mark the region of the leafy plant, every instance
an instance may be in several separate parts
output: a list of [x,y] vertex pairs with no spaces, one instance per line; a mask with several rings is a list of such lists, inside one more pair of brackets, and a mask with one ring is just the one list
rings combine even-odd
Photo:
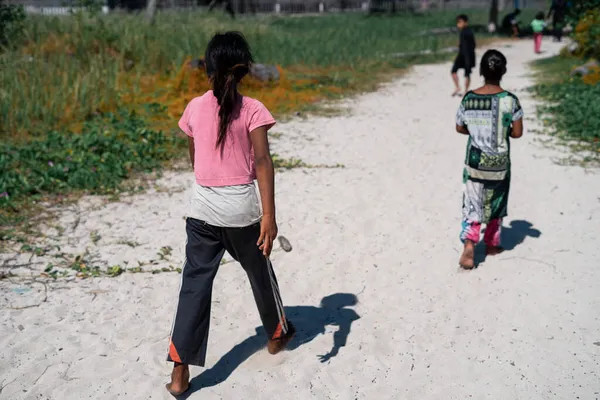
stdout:
[[539,84],[533,87],[532,91],[546,101],[546,105],[539,108],[546,126],[553,126],[553,133],[568,141],[583,144],[580,148],[591,151],[600,158],[600,101],[600,83],[588,84],[583,79],[576,77],[563,78],[568,76],[573,64],[573,60],[555,57],[542,62],[537,65],[543,72],[539,75],[551,80]]
[[96,230],[95,230],[90,233],[90,239],[92,240],[93,244],[97,244],[101,238],[101,237],[98,231]]
[[[245,34],[252,46],[257,61],[282,66],[286,80],[282,84],[260,85],[245,89],[247,94],[258,98],[276,113],[297,112],[305,104],[340,95],[341,91],[356,90],[380,81],[378,73],[387,69],[407,66],[418,61],[413,59],[400,65],[390,56],[397,53],[433,50],[455,46],[456,33],[433,35],[425,34],[429,28],[454,26],[454,11],[430,13],[419,16],[399,15],[389,18],[374,18],[352,13],[298,18],[272,16],[232,20],[185,11],[157,14],[156,26],[149,26],[141,16],[116,13],[109,15],[93,14],[98,2],[94,0],[77,0],[87,10],[69,18],[52,18],[30,15],[25,21],[26,43],[0,59],[0,121],[0,135],[11,139],[43,135],[52,130],[81,130],[79,122],[94,114],[123,109],[132,110],[153,102],[167,106],[167,113],[148,110],[154,124],[165,121],[161,127],[175,126],[186,102],[200,93],[197,87],[179,76],[191,72],[187,61],[202,54],[214,31],[239,30]],[[472,12],[473,23],[486,21],[485,12]],[[204,84],[200,89],[207,89],[206,76],[198,75]]]
[[172,247],[170,246],[164,246],[162,247],[161,247],[159,252],[157,253],[161,261],[162,260],[167,260],[168,258],[172,253]]
[[115,265],[113,266],[108,268],[106,274],[111,277],[115,277],[121,275],[121,274],[126,271],[121,267],[119,265]]
[[[133,113],[119,113],[93,119],[85,123],[82,134],[51,132],[41,139],[27,143],[15,143],[5,142],[0,145],[0,208],[10,206],[15,207],[21,200],[54,193],[61,193],[83,189],[95,193],[106,193],[118,190],[122,180],[130,177],[132,173],[142,171],[148,172],[161,166],[161,162],[173,156],[182,142],[178,135],[168,135],[162,132],[149,129],[143,121]],[[91,237],[94,242],[100,238]]]
[[[600,59],[600,5],[598,5],[595,9],[588,10],[579,17],[573,36],[578,45],[577,54],[582,57],[590,57]],[[600,0],[596,1],[600,4],[600,2]]]
[[600,8],[600,0],[570,0],[570,5],[568,9],[568,19],[574,26],[578,24],[581,19],[589,12],[595,9]]
[[0,0],[0,50],[4,47],[15,47],[22,38],[24,30],[24,26],[26,15],[22,5],[4,4],[4,0]]

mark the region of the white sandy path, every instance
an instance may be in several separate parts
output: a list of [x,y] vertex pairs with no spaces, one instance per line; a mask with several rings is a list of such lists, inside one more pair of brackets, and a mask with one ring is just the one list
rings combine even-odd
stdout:
[[[264,350],[252,355],[227,377],[223,367],[204,376],[209,386],[193,394],[191,399],[468,399],[596,399],[600,397],[600,239],[600,184],[598,175],[575,166],[560,166],[552,160],[563,152],[542,147],[531,132],[513,145],[513,179],[507,225],[516,220],[529,221],[542,235],[526,238],[510,252],[486,260],[479,269],[469,273],[458,271],[462,163],[466,138],[452,132],[458,99],[449,97],[449,64],[418,66],[411,73],[378,91],[347,102],[352,112],[348,116],[297,121],[279,126],[276,151],[316,164],[341,162],[347,168],[296,170],[279,174],[277,184],[280,230],[294,245],[293,253],[278,252],[273,256],[286,305],[318,306],[322,297],[338,293],[355,293],[360,303],[354,308],[361,318],[352,324],[347,344],[329,363],[320,363],[318,357],[331,349],[335,326],[291,352],[272,358]],[[163,386],[171,369],[164,359],[180,276],[172,274],[124,275],[115,279],[97,279],[53,285],[46,302],[39,307],[16,311],[4,307],[34,303],[42,286],[19,296],[5,280],[0,287],[1,316],[0,399],[167,399]],[[82,251],[89,246],[110,264],[152,259],[161,246],[173,246],[174,254],[160,266],[181,262],[185,236],[182,215],[187,193],[175,190],[191,181],[191,173],[169,173],[159,183],[171,191],[146,194],[89,210],[90,199],[80,202],[82,221],[72,230],[74,214],[66,211],[60,223],[69,228],[58,242],[69,251]],[[252,335],[259,322],[245,275],[236,263],[223,266],[216,280],[208,362],[209,368],[236,345]],[[532,84],[527,63],[533,59],[531,42],[525,41],[503,49],[510,62],[505,86],[520,96],[527,115],[526,128],[535,127],[535,102],[523,88]],[[141,243],[136,249],[116,243],[125,238]],[[95,247],[88,235],[97,229],[101,238]],[[558,52],[558,45],[544,42],[550,53]],[[334,311],[326,316],[332,321],[345,317]],[[227,360],[240,359],[239,351]],[[195,367],[193,377],[203,371]]]

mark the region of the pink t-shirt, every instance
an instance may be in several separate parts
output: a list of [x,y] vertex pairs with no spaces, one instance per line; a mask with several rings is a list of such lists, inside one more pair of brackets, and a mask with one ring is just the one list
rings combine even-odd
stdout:
[[231,186],[252,183],[256,178],[253,149],[249,133],[258,128],[264,126],[270,129],[276,122],[265,106],[257,100],[243,96],[239,115],[234,117],[229,127],[223,151],[216,147],[218,133],[219,119],[218,115],[219,107],[217,100],[212,91],[208,91],[203,96],[195,98],[188,104],[179,122],[179,127],[189,136],[193,137],[195,148],[194,161],[196,182],[200,185],[210,187]]

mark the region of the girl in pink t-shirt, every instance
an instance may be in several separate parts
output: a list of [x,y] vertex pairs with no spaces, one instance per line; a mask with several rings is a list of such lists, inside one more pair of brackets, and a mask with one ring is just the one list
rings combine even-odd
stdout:
[[[214,36],[208,45],[205,56],[206,68],[213,90],[192,100],[187,106],[178,125],[188,135],[189,153],[195,176],[192,198],[186,219],[187,245],[178,305],[169,345],[168,360],[174,362],[171,381],[166,387],[171,394],[178,396],[189,389],[189,365],[205,366],[210,316],[212,285],[225,250],[238,261],[247,272],[263,325],[268,335],[268,350],[273,355],[283,350],[295,334],[295,329],[285,316],[277,282],[269,257],[277,231],[274,196],[274,170],[269,148],[267,132],[276,122],[264,105],[258,101],[241,95],[237,90],[238,83],[248,74],[250,65],[253,61],[249,46],[241,34],[231,32]],[[255,180],[257,179],[260,197],[256,191]]]

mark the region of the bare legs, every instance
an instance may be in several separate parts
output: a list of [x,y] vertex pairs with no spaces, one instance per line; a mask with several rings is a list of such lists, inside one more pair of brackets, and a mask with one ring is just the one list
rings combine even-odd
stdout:
[[464,249],[459,261],[460,266],[465,269],[474,269],[474,253],[475,245],[473,241],[469,240],[465,240]]
[[167,390],[174,396],[178,396],[182,394],[188,390],[190,377],[189,368],[188,364],[175,363],[171,376],[171,382],[166,385]]
[[[474,258],[475,252],[475,246],[480,240],[481,223],[472,221],[463,221],[462,225],[462,229],[460,237],[464,244],[464,249],[459,261],[459,265],[465,269],[473,269],[475,266]],[[499,254],[504,250],[500,245],[502,225],[502,218],[500,218],[489,221],[484,236],[484,241],[486,245],[486,254],[491,256]]]
[[455,90],[452,95],[455,96],[460,95],[460,91],[459,80],[457,73],[452,73],[452,78],[455,86]]
[[484,235],[484,241],[487,246],[486,250],[486,254],[491,256],[499,254],[504,251],[500,244],[501,240],[502,220],[501,218],[497,219],[491,220],[488,224],[486,231]]
[[[452,73],[452,78],[455,86],[455,90],[452,95],[453,96],[461,96],[461,92],[460,87],[458,74],[456,73]],[[465,79],[465,89],[464,93],[468,92],[468,91],[470,87],[470,78],[468,75]]]

